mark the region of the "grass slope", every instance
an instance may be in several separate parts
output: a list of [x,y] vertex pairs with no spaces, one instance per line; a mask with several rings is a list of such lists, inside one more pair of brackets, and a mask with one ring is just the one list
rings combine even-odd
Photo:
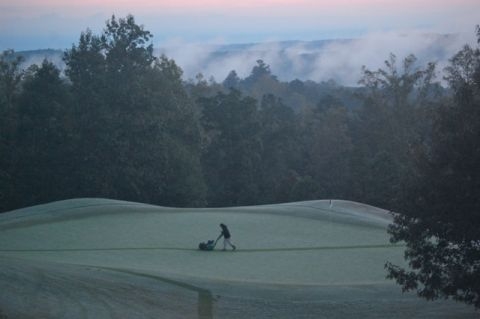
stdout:
[[[174,209],[117,201],[93,199],[82,199],[54,203],[8,213],[0,219],[0,241],[4,243],[1,249],[2,253],[26,258],[75,264],[157,271],[167,275],[179,277],[195,277],[215,280],[242,281],[288,284],[326,284],[383,282],[385,277],[383,266],[386,260],[401,262],[402,249],[389,245],[384,225],[388,222],[388,215],[380,210],[361,205],[345,202],[333,202],[331,209],[328,201],[321,201],[251,207],[207,209]],[[229,225],[233,234],[233,240],[240,249],[234,254],[205,253],[197,250],[198,243],[218,236],[220,221]],[[223,247],[220,240],[217,249]],[[350,209],[354,204],[357,210]]]
[[[345,201],[314,201],[273,205],[208,209],[172,208],[103,199],[75,199],[22,209],[0,215],[0,260],[5,266],[0,272],[0,284],[12,286],[13,294],[0,293],[0,309],[7,308],[9,314],[28,317],[28,313],[19,314],[19,307],[39,307],[43,302],[30,298],[37,294],[44,297],[44,302],[51,305],[34,313],[54,317],[59,310],[54,304],[59,303],[70,317],[87,318],[116,313],[115,317],[154,317],[163,311],[168,317],[191,318],[212,318],[222,313],[235,318],[262,316],[279,308],[278,303],[292,304],[292,292],[298,302],[309,302],[309,307],[304,308],[305,314],[332,308],[332,314],[338,314],[345,303],[361,300],[353,312],[341,312],[340,319],[369,310],[379,299],[384,298],[383,310],[395,303],[402,310],[398,312],[401,317],[420,302],[414,297],[403,297],[392,283],[386,280],[383,265],[387,260],[399,264],[403,262],[403,246],[389,245],[386,227],[392,219],[387,212],[371,206]],[[221,252],[221,241],[214,252],[205,252],[197,250],[198,242],[216,238],[220,231],[218,225],[222,222],[230,226],[232,239],[239,249],[234,252]],[[433,308],[423,307],[423,317],[433,314],[437,317],[445,312],[440,304],[431,304]],[[448,305],[449,313],[460,314],[464,317],[471,314],[470,309]],[[257,309],[255,313],[238,312],[239,300],[248,304],[250,309]],[[128,311],[117,313],[118,309],[127,307],[118,301],[124,298],[133,298]],[[79,302],[61,298],[72,294],[81,294]],[[95,296],[102,295],[103,288],[108,300],[99,303]],[[151,293],[163,296],[161,301],[151,302]],[[125,287],[142,291],[133,297]],[[272,301],[272,305],[263,305],[257,300]],[[96,306],[103,310],[99,313],[91,312]],[[50,293],[54,286],[62,293]],[[45,289],[35,289],[41,282]],[[275,316],[282,317],[282,312]]]

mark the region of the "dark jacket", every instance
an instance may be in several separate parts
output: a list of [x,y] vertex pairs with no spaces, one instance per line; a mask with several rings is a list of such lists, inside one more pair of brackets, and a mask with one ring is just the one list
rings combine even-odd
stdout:
[[232,236],[231,235],[227,227],[225,226],[221,226],[222,230],[220,237],[223,236],[224,236],[224,238],[228,239]]

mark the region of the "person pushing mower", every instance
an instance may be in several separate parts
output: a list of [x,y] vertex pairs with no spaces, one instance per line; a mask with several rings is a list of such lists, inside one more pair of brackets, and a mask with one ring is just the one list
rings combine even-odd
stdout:
[[225,252],[227,245],[228,244],[234,251],[236,248],[236,247],[233,243],[232,245],[231,239],[230,241],[231,236],[230,232],[228,228],[225,224],[221,223],[220,226],[222,230],[215,243],[223,236],[224,238],[223,245],[223,249]]

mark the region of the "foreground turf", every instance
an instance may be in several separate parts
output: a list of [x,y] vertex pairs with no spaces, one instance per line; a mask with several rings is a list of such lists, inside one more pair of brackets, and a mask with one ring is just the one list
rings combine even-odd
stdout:
[[[20,315],[11,305],[38,307],[31,295],[43,296],[45,302],[52,303],[45,312],[51,316],[56,310],[53,300],[65,304],[60,295],[81,294],[79,302],[86,313],[77,317],[92,317],[91,308],[103,305],[115,313],[113,307],[122,308],[122,303],[117,301],[129,294],[120,283],[143,291],[136,302],[136,317],[153,317],[162,311],[170,316],[187,317],[222,318],[223,314],[235,318],[258,317],[274,311],[280,319],[291,317],[292,312],[278,313],[279,303],[291,304],[304,303],[304,317],[315,318],[322,312],[330,313],[329,317],[348,318],[370,309],[370,315],[384,313],[390,307],[398,309],[398,314],[389,317],[403,318],[411,311],[421,313],[423,317],[449,315],[471,316],[473,312],[468,308],[450,303],[431,303],[426,306],[414,296],[401,294],[398,287],[385,279],[385,261],[403,263],[403,246],[389,244],[386,228],[392,217],[386,212],[370,206],[344,201],[319,201],[248,207],[205,209],[177,209],[101,199],[79,199],[53,203],[11,212],[0,216],[0,259],[5,266],[0,274],[0,283],[13,287],[9,294],[0,294],[0,309],[8,307],[9,314]],[[198,242],[216,238],[220,231],[218,225],[222,222],[229,226],[238,250],[223,252],[220,241],[215,251],[207,252],[197,250]],[[249,305],[247,309],[256,309],[257,314],[238,310],[242,303]],[[108,295],[107,301],[95,301],[95,295],[103,292]],[[151,303],[149,294],[160,294],[164,299]],[[117,316],[127,318],[134,313],[120,311]],[[344,306],[353,303],[359,303],[349,312]],[[45,289],[32,289],[42,284]],[[53,286],[62,293],[57,295]]]

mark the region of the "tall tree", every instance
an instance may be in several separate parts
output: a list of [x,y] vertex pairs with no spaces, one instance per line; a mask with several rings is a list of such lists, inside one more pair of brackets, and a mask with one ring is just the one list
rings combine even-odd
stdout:
[[257,64],[252,69],[250,75],[243,80],[239,83],[239,87],[245,94],[250,96],[254,98],[260,102],[265,94],[271,94],[276,96],[280,96],[279,94],[283,89],[283,84],[279,82],[276,76],[272,74],[271,70],[269,65],[262,60],[257,60]]
[[310,111],[304,113],[302,126],[303,134],[303,138],[304,170],[302,174],[306,176],[310,176],[319,186],[313,195],[317,198],[348,198],[350,194],[351,182],[351,174],[350,161],[352,149],[353,149],[349,130],[349,113],[341,101],[332,96],[328,96],[319,102],[316,108]]
[[253,204],[257,202],[259,193],[258,178],[260,172],[261,154],[262,147],[260,137],[260,126],[257,103],[252,97],[242,97],[240,91],[232,90],[228,94],[218,93],[215,97],[199,99],[199,103],[203,110],[203,117],[202,121],[206,132],[206,142],[204,147],[203,162],[204,171],[209,189],[208,200],[209,205],[216,206]]
[[16,158],[14,166],[15,187],[18,194],[17,205],[31,205],[65,198],[72,194],[66,194],[69,174],[73,169],[70,165],[72,145],[72,140],[70,139],[71,127],[70,101],[67,86],[60,76],[60,70],[53,64],[45,60],[40,67],[35,65],[29,69],[23,84],[23,89],[19,98],[17,110],[18,122],[15,139],[16,145],[13,151]]
[[260,189],[259,203],[263,203],[286,202],[290,200],[290,193],[296,180],[291,178],[296,174],[300,160],[300,146],[298,132],[298,117],[291,108],[283,104],[281,100],[272,95],[265,95],[261,102],[259,115],[261,127],[260,134],[260,139],[262,147],[261,156],[261,168],[257,177]]
[[409,266],[404,268],[388,263],[386,265],[390,277],[402,286],[402,290],[415,290],[419,296],[427,299],[450,298],[468,303],[480,309],[480,170],[479,166],[480,156],[480,50],[466,46],[453,57],[447,70],[447,79],[454,94],[453,98],[442,105],[436,114],[431,146],[418,156],[418,174],[408,193],[404,198],[404,203],[389,230],[393,242],[405,241],[407,245],[405,256]]
[[112,195],[105,188],[110,184],[106,176],[108,169],[104,170],[103,167],[108,164],[109,148],[108,136],[110,131],[113,115],[106,92],[107,85],[105,55],[103,45],[100,37],[88,30],[81,33],[78,45],[73,45],[71,49],[65,51],[64,60],[67,66],[65,72],[72,84],[71,89],[74,99],[73,111],[74,115],[74,136],[77,155],[74,160],[77,169],[73,172],[76,183],[77,196],[102,196],[107,197]]
[[222,83],[223,86],[227,89],[238,89],[239,87],[240,79],[237,74],[235,70],[231,70],[225,79]]
[[16,55],[13,50],[6,50],[0,54],[0,211],[15,207],[12,198],[17,193],[14,186],[13,168],[15,161],[15,155],[13,151],[16,143],[15,138],[18,123],[17,119],[16,104],[21,88],[21,81],[24,75],[24,71],[20,67],[22,60],[21,56]]
[[89,30],[81,35],[79,44],[65,53],[66,73],[72,80],[72,89],[77,98],[76,112],[78,116],[77,126],[79,151],[78,161],[79,171],[79,192],[85,196],[103,196],[170,205],[202,205],[204,198],[204,185],[200,170],[200,144],[198,118],[181,82],[182,71],[173,61],[163,57],[159,59],[153,55],[152,37],[151,33],[135,23],[134,17],[130,15],[123,19],[110,18],[102,35],[96,37]]
[[431,104],[430,100],[434,95],[430,93],[437,88],[437,84],[433,82],[435,73],[435,65],[430,63],[425,68],[417,67],[415,56],[411,55],[404,59],[402,65],[398,67],[396,57],[392,54],[389,60],[385,61],[385,68],[374,71],[363,68],[363,76],[360,82],[365,88],[362,95],[363,105],[356,113],[356,117],[352,124],[352,137],[355,147],[355,151],[352,158],[354,167],[355,199],[385,208],[393,209],[398,202],[403,190],[403,186],[411,175],[413,170],[412,153],[418,146],[424,143],[429,122],[424,115],[428,113],[428,109]]

